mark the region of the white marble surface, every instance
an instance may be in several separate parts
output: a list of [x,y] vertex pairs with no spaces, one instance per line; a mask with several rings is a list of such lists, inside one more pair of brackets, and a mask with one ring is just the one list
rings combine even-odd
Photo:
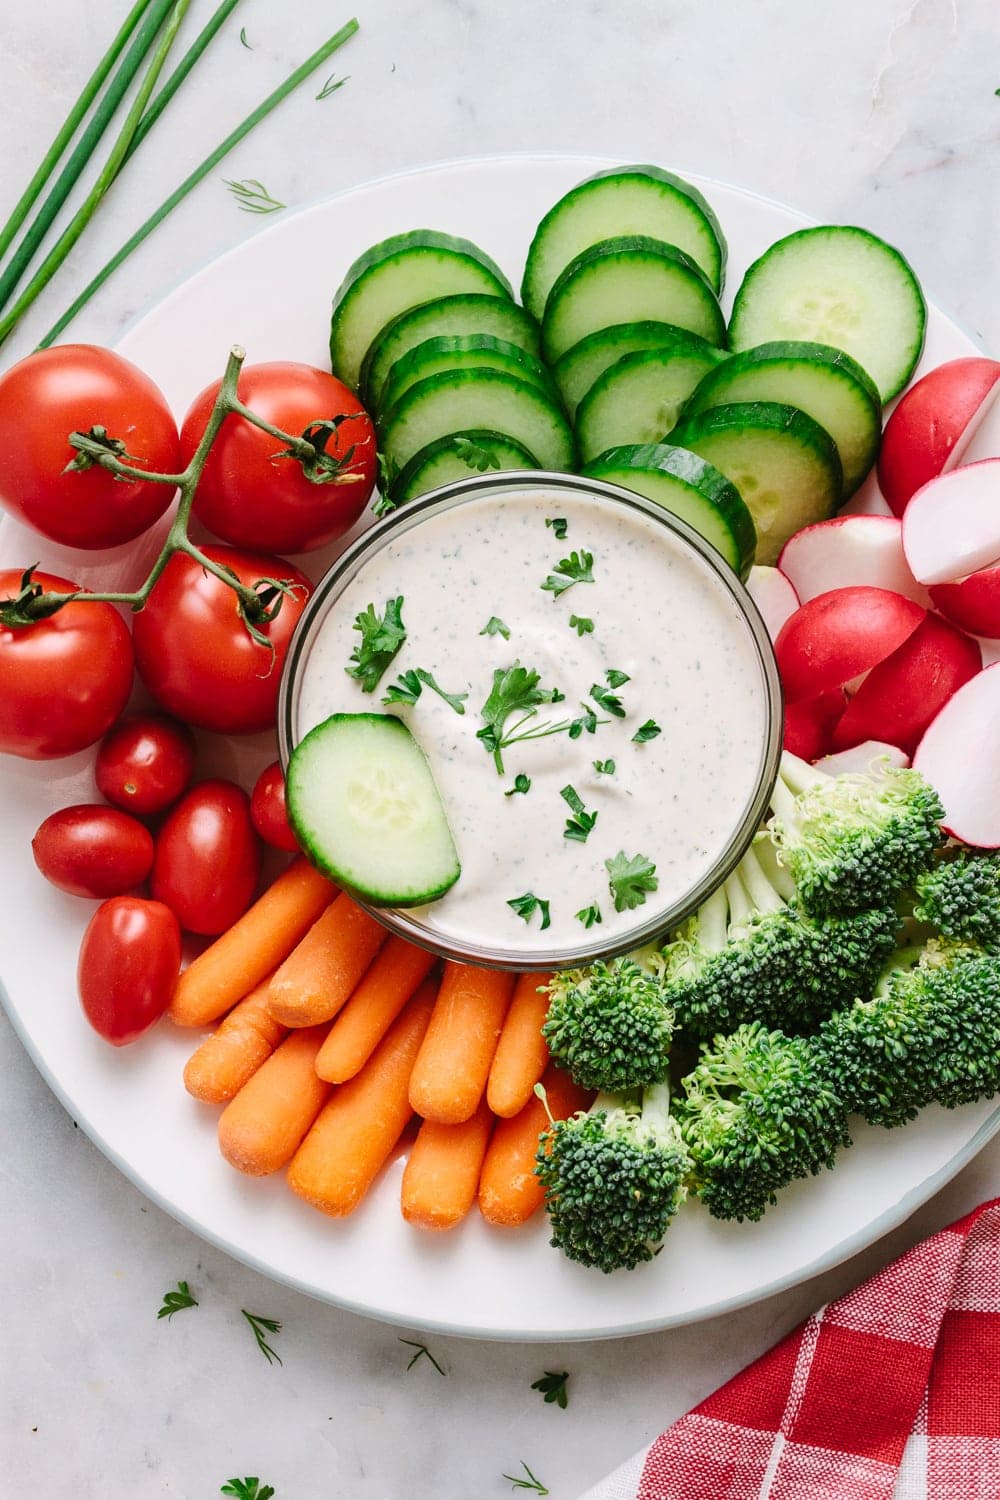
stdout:
[[[503,1345],[430,1337],[443,1377],[425,1360],[405,1371],[416,1329],[383,1326],[310,1301],[215,1252],[144,1199],[73,1126],[1,1020],[3,1355],[0,1377],[0,1493],[13,1496],[210,1497],[230,1475],[258,1474],[275,1486],[278,1500],[486,1500],[506,1494],[524,1459],[557,1500],[570,1500],[807,1313],[1000,1186],[1000,1143],[995,1143],[908,1223],[859,1257],[808,1285],[708,1324],[604,1345]],[[187,270],[253,233],[261,222],[239,212],[219,179],[257,177],[290,206],[423,161],[488,152],[570,150],[644,159],[742,184],[825,219],[862,223],[892,239],[912,260],[931,295],[994,350],[1000,349],[1000,77],[995,0],[757,0],[508,1],[502,8],[477,0],[401,0],[361,11],[362,33],[199,189],[80,317],[70,336],[106,342]],[[37,312],[1,353],[4,364],[23,352],[131,228],[260,97],[348,14],[301,0],[246,0],[114,192]],[[125,8],[123,0],[39,0],[0,15],[0,213],[6,212]],[[281,1319],[280,1365],[268,1365],[255,1348],[240,1308]],[[569,1409],[545,1406],[529,1384],[546,1369],[571,1371]],[[158,1323],[161,1294],[183,1278],[201,1305]],[[321,103],[313,95],[331,71],[351,82]],[[193,0],[192,23],[200,26],[212,6]]]

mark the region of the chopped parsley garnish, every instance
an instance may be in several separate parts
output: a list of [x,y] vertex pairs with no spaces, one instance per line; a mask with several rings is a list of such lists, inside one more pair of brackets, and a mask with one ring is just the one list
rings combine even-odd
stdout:
[[595,772],[599,775],[615,775],[616,765],[614,758],[609,758],[605,760],[596,760],[592,762]]
[[550,591],[556,599],[576,583],[594,582],[592,570],[593,555],[586,551],[574,551],[566,558],[560,560],[540,587],[545,591]]
[[563,837],[583,844],[596,823],[599,813],[587,811],[581,798],[572,785],[567,785],[561,789],[560,794],[576,817],[567,819]]
[[595,733],[599,724],[607,724],[610,720],[599,720],[593,708],[585,703],[581,703],[584,714],[570,723],[568,729],[570,739],[578,739],[585,731],[591,734]]
[[500,470],[501,465],[500,460],[496,453],[468,438],[457,436],[452,441],[452,447],[455,454],[467,467],[482,474],[492,469]]
[[[560,700],[564,696],[557,691],[539,688],[540,674],[516,661],[510,668],[494,670],[492,688],[480,711],[485,726],[476,733],[492,756],[498,773],[504,775],[502,752],[512,744],[561,732],[569,727],[569,721],[544,721],[534,725],[539,705]],[[521,716],[508,726],[508,721],[515,713]]]
[[387,600],[383,616],[379,616],[371,603],[356,617],[353,628],[361,634],[361,640],[352,653],[346,671],[359,682],[365,692],[373,692],[405,640],[407,632],[402,620],[403,595]]
[[586,929],[590,929],[594,925],[602,923],[602,917],[600,909],[596,903],[594,903],[574,914],[576,919],[580,921]]
[[568,531],[568,522],[566,518],[558,517],[554,518],[546,518],[545,523],[546,527],[551,528],[557,540],[562,540],[566,538]]
[[177,1312],[186,1308],[199,1306],[198,1302],[192,1294],[186,1281],[178,1281],[176,1290],[166,1292],[163,1296],[163,1304],[157,1312],[157,1319],[165,1318],[170,1319]]
[[491,636],[500,635],[506,640],[510,638],[510,629],[503,620],[495,616],[491,616],[485,627],[478,633],[482,636]]
[[531,1389],[542,1393],[546,1404],[556,1404],[562,1409],[566,1409],[568,1402],[567,1384],[569,1377],[569,1372],[565,1371],[559,1372],[544,1371],[544,1376],[531,1384]]
[[242,1479],[233,1477],[219,1489],[222,1495],[234,1497],[238,1500],[272,1500],[276,1493],[275,1489],[269,1484],[262,1484],[258,1476],[248,1476]]
[[632,737],[632,742],[639,744],[645,743],[657,737],[662,731],[660,726],[654,720],[649,719],[642,725]]
[[582,638],[586,634],[593,633],[594,629],[594,623],[592,619],[571,614],[569,620],[570,627],[576,630],[578,635]]
[[469,696],[468,692],[457,694],[450,694],[439,685],[431,673],[422,668],[417,668],[402,672],[396,682],[390,685],[386,694],[381,701],[386,704],[397,703],[414,704],[420,696],[424,685],[430,688],[449,704],[458,715],[465,715],[465,701]]
[[593,684],[590,689],[590,695],[596,704],[614,717],[621,718],[626,717],[626,711],[619,696],[611,691],[611,687],[604,687],[599,684]]
[[536,911],[541,913],[540,930],[546,930],[550,925],[550,903],[531,892],[527,892],[520,896],[509,900],[505,903],[528,924]]
[[519,773],[515,776],[514,785],[504,793],[505,797],[510,797],[516,794],[526,794],[529,790],[531,786],[531,779],[523,773]]
[[629,674],[623,672],[617,669],[607,669],[605,675],[609,687],[613,689],[621,686],[627,683],[631,680]]
[[609,878],[609,885],[616,911],[620,912],[633,909],[645,903],[647,894],[658,889],[658,880],[655,874],[655,864],[641,853],[630,857],[621,851],[605,863]]

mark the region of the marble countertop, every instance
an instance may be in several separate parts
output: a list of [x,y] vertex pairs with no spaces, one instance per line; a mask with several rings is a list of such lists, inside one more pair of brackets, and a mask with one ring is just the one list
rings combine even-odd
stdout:
[[[825,1300],[837,1295],[923,1236],[999,1190],[1000,1141],[996,1141],[906,1223],[851,1261],[777,1297],[701,1325],[600,1344],[501,1344],[426,1335],[443,1375],[426,1358],[407,1368],[420,1328],[383,1325],[313,1301],[212,1249],[152,1204],[99,1153],[51,1095],[4,1018],[0,1018],[2,1165],[0,1172],[5,1349],[0,1386],[1,1490],[55,1500],[78,1495],[211,1497],[230,1476],[261,1475],[280,1500],[486,1500],[508,1494],[524,1460],[557,1500],[571,1500]],[[401,0],[360,12],[361,34],[193,194],[79,317],[68,336],[107,343],[188,270],[255,233],[261,221],[241,213],[220,178],[257,178],[290,207],[415,164],[459,156],[524,151],[570,151],[644,160],[742,185],[823,219],[864,224],[903,249],[932,297],[990,349],[1000,350],[1000,73],[994,0],[847,0],[835,7],[799,0],[703,0],[696,6],[673,0],[509,0],[502,8],[473,0]],[[245,0],[112,195],[41,304],[3,350],[3,365],[24,352],[122,239],[225,132],[347,16],[302,0]],[[6,214],[125,10],[123,0],[42,0],[35,6],[7,6],[0,22],[1,215]],[[279,1366],[258,1354],[240,1308],[280,1320]],[[530,1384],[546,1370],[570,1371],[569,1408],[545,1405]],[[200,1306],[158,1322],[163,1292],[187,1280]],[[330,73],[350,81],[322,102],[314,96]],[[212,6],[194,0],[191,23],[200,26]]]

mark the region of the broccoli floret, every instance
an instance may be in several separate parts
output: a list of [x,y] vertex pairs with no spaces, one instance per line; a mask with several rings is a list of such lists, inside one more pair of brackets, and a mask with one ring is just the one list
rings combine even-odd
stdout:
[[884,961],[895,948],[899,919],[893,911],[881,909],[824,918],[811,918],[795,902],[795,886],[774,859],[774,847],[766,837],[757,841],[728,880],[681,929],[662,955],[667,1002],[674,1007],[679,1025],[704,1039],[754,1020],[789,1031],[809,1029],[839,1005],[872,990]]
[[693,1186],[712,1215],[721,1219],[759,1219],[782,1186],[831,1166],[839,1148],[850,1145],[844,1103],[824,1073],[812,1039],[787,1036],[756,1023],[739,1027],[731,1036],[718,1037],[704,1048],[699,1064],[683,1082],[684,1095],[677,1108],[683,1136],[693,1160]]
[[629,957],[610,963],[598,961],[586,969],[568,970],[554,976],[548,987],[549,1009],[542,1030],[553,1058],[583,1087],[619,1093],[653,1084],[666,1077],[675,1015],[666,1003],[662,982]]
[[782,859],[794,879],[803,908],[817,914],[842,913],[884,905],[930,867],[946,837],[940,825],[944,812],[937,794],[918,772],[887,765],[868,774],[827,775],[785,752],[771,799],[774,816],[769,826]]
[[850,1110],[860,1114],[871,1123],[891,1128],[913,1118],[923,1106],[935,1102],[948,1108],[992,1096],[1000,1089],[1000,958],[973,946],[931,939],[924,947],[898,951],[872,998],[831,1016],[815,1039],[825,1059],[824,1069]]
[[556,1122],[541,1138],[535,1171],[544,1186],[553,1244],[573,1260],[606,1273],[634,1267],[652,1258],[687,1191],[685,1181],[690,1164],[677,1123],[669,1114],[669,1086],[658,1083],[643,1093],[641,1110],[625,1098],[601,1094],[590,1110]]
[[933,869],[920,876],[916,883],[915,917],[931,924],[945,935],[994,950],[1000,949],[1000,854],[975,854],[963,850],[954,857],[940,860]]

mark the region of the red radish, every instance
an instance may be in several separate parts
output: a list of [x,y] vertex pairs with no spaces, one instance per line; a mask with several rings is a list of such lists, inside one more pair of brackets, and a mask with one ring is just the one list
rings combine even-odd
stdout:
[[790,580],[803,603],[832,590],[852,585],[870,585],[904,595],[926,608],[931,604],[928,593],[912,576],[903,553],[901,523],[896,517],[856,514],[834,518],[803,528],[787,541],[777,565]]
[[849,749],[832,753],[816,761],[817,769],[831,776],[843,774],[867,774],[875,762],[886,762],[893,767],[906,768],[910,763],[909,757],[895,745],[876,740],[867,740]]
[[831,693],[785,705],[783,749],[805,760],[815,760],[830,750],[833,730],[844,710],[846,699],[841,689]]
[[983,670],[952,697],[925,733],[914,756],[913,765],[937,790],[946,811],[943,825],[949,834],[971,845],[992,848],[1000,848],[1000,777],[997,773],[1000,742],[1000,662]]
[[931,585],[955,581],[1000,561],[1000,457],[959,467],[931,481],[914,495],[906,510],[902,524],[903,547],[910,570],[919,581]]
[[973,436],[1000,392],[1000,362],[976,356],[954,359],[930,371],[904,394],[886,423],[878,463],[878,478],[883,495],[894,514],[901,517],[912,496],[928,481],[958,465]]
[[750,571],[746,584],[746,588],[761,615],[771,640],[775,640],[785,622],[799,608],[800,600],[793,585],[787,577],[775,567],[755,565]]
[[935,585],[930,591],[930,596],[935,607],[954,624],[974,635],[993,639],[1000,638],[1000,563],[990,568],[984,569],[956,582]]
[[886,740],[911,756],[927,727],[956,691],[980,671],[982,662],[979,644],[934,614],[928,614],[920,625],[898,649],[872,669],[849,703],[833,733],[832,746],[840,751],[870,739]]
[[913,601],[893,592],[869,586],[851,586],[824,593],[802,605],[783,627],[774,646],[787,703],[831,692],[873,668],[901,645],[923,621],[927,612]]

